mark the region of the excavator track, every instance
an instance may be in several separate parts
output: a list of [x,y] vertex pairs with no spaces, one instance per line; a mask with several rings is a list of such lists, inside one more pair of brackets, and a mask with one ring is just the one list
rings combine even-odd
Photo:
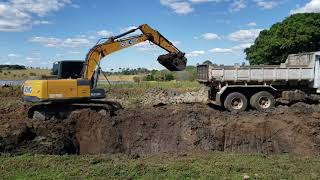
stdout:
[[36,120],[49,120],[53,118],[58,119],[64,119],[68,118],[71,113],[75,111],[85,109],[89,109],[97,112],[103,115],[108,116],[108,115],[113,116],[117,110],[122,109],[121,105],[119,103],[110,101],[96,101],[92,100],[92,101],[68,103],[64,102],[46,103],[38,104],[31,107],[28,112],[28,118]]

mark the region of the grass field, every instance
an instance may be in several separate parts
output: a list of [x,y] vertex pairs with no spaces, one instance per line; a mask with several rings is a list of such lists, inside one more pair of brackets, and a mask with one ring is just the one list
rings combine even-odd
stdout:
[[[32,77],[37,77],[46,76],[50,75],[51,71],[52,70],[38,69],[29,69],[25,70],[0,70],[0,80],[23,80],[28,79]],[[109,81],[117,81],[134,82],[134,77],[138,75],[111,75],[107,77]],[[102,80],[106,79],[101,74],[100,79]]]
[[33,76],[43,76],[50,75],[50,70],[38,69],[29,69],[25,70],[0,70],[0,80],[23,80],[28,79]]
[[133,83],[113,84],[111,86],[105,83],[99,85],[99,87],[109,89],[145,89],[152,88],[171,89],[182,89],[187,91],[191,91],[196,90],[202,87],[202,85],[195,81],[167,81],[163,82],[157,81],[145,81],[147,82]]
[[[111,81],[115,81],[130,82],[134,82],[134,77],[138,76],[136,75],[111,75],[106,77],[109,79],[107,80]],[[101,75],[100,75],[99,79],[101,80],[105,80],[105,77]]]
[[137,159],[130,159],[119,156],[115,156],[111,158],[102,155],[98,156],[59,156],[37,155],[25,155],[13,157],[4,155],[0,156],[0,174],[3,179],[81,179],[85,178],[96,179],[108,178],[109,179],[134,179],[138,178],[147,179],[221,179],[243,179],[244,176],[248,176],[252,179],[320,179],[320,157],[301,157],[285,155],[279,156],[249,155],[245,155],[221,153],[210,153],[205,155],[162,155],[145,157]]

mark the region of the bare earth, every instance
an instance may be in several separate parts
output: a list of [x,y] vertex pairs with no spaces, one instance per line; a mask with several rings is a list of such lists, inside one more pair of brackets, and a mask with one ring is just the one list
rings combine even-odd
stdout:
[[301,103],[290,106],[279,106],[271,112],[263,113],[251,110],[240,114],[234,114],[203,103],[192,103],[160,104],[156,106],[149,105],[125,108],[117,111],[115,117],[103,116],[90,110],[75,111],[68,119],[62,120],[37,121],[26,118],[26,113],[29,106],[22,103],[18,95],[12,93],[12,97],[0,97],[1,102],[16,102],[11,105],[3,105],[0,109],[0,153],[20,154],[29,153],[52,154],[115,154],[121,153],[136,157],[152,154],[171,153],[182,153],[220,151],[227,152],[275,154],[282,154],[286,153],[302,155],[319,155],[320,149],[320,107],[316,105],[308,105]]

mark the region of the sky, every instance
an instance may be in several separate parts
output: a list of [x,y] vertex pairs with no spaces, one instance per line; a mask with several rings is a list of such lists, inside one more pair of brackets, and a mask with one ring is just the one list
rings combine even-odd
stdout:
[[[20,64],[30,67],[52,67],[53,62],[61,60],[84,60],[88,51],[99,39],[112,36],[143,24],[148,24],[173,42],[181,51],[186,53],[189,65],[195,65],[204,61],[209,60],[217,64],[231,64],[246,62],[243,49],[252,45],[261,30],[270,28],[273,24],[281,21],[292,14],[307,12],[320,12],[320,0],[89,0],[0,0],[0,64]],[[120,68],[132,68],[143,67],[151,69],[164,69],[156,60],[158,56],[165,53],[163,49],[146,42],[110,55],[102,60],[101,65],[104,70],[116,70]]]

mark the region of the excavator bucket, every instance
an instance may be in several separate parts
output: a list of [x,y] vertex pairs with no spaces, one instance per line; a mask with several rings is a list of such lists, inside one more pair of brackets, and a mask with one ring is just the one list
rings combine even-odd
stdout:
[[158,60],[158,62],[169,70],[172,71],[181,71],[185,70],[187,62],[187,58],[186,58],[184,53],[180,52],[176,52],[178,53],[170,53],[162,55],[159,56],[157,60]]

